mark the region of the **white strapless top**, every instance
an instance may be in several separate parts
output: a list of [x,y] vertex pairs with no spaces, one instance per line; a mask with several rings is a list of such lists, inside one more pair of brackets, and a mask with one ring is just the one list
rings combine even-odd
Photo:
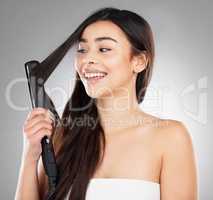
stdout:
[[[155,182],[138,179],[116,178],[92,178],[89,183],[88,186],[86,194],[86,200],[137,200],[141,199],[146,200],[160,200],[160,184]],[[68,197],[64,199],[68,200]]]

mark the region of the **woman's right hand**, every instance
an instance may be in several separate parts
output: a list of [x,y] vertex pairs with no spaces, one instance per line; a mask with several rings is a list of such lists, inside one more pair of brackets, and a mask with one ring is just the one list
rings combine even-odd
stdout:
[[29,161],[33,162],[37,162],[39,159],[42,151],[41,142],[42,138],[45,136],[50,137],[53,131],[54,116],[49,110],[44,108],[38,107],[39,108],[34,108],[28,115],[23,126],[24,143],[24,147],[23,151],[24,155],[24,159],[26,159]]

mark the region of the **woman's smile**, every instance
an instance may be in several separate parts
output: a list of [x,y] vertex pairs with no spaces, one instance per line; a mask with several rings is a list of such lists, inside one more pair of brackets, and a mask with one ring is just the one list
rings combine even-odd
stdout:
[[108,75],[107,74],[105,75],[99,76],[101,75],[97,76],[85,77],[86,80],[88,84],[94,84],[101,81],[101,80],[106,79],[104,78]]

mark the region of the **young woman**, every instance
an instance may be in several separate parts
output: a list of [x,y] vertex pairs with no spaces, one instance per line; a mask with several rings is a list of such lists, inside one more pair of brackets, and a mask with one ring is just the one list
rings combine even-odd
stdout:
[[154,49],[153,36],[150,26],[146,20],[134,12],[112,8],[104,8],[97,11],[87,18],[62,45],[57,48],[41,65],[57,65],[71,47],[74,46],[76,50],[75,60],[76,78],[75,86],[71,97],[65,107],[59,126],[54,132],[50,112],[42,108],[35,108],[28,116],[23,128],[25,142],[22,165],[19,181],[16,193],[16,200],[32,200],[45,199],[47,195],[47,180],[40,157],[41,149],[40,140],[47,134],[53,141],[60,178],[52,199],[59,200],[67,199],[76,200],[104,200],[113,199],[134,200],[138,199],[155,200],[197,200],[196,169],[192,143],[190,135],[182,122],[170,119],[162,119],[144,112],[139,105],[143,100],[151,77],[154,60]]

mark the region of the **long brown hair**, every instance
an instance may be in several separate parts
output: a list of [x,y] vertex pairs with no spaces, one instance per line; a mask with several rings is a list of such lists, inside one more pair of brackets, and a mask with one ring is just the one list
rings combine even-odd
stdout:
[[[69,194],[69,200],[85,200],[88,183],[103,160],[105,147],[105,138],[104,131],[101,125],[95,99],[88,96],[78,74],[76,73],[76,79],[73,92],[65,106],[60,122],[52,138],[56,154],[57,164],[59,171],[59,182],[53,195],[51,199],[62,200]],[[40,64],[44,66],[48,65],[52,65],[56,66],[62,59],[71,47],[78,42],[85,28],[89,25],[97,21],[105,20],[110,21],[117,25],[124,32],[132,47],[132,55],[136,55],[142,52],[145,52],[148,58],[148,63],[145,69],[137,75],[136,84],[136,91],[138,104],[143,101],[152,73],[154,57],[154,49],[153,34],[149,24],[144,18],[133,12],[110,7],[100,9],[91,14],[88,18],[84,20],[74,32],[69,36],[67,40],[54,51]],[[95,126],[90,126],[91,124],[87,120],[93,120]],[[77,119],[84,122],[80,124],[74,123]],[[82,120],[86,119],[86,123]]]

